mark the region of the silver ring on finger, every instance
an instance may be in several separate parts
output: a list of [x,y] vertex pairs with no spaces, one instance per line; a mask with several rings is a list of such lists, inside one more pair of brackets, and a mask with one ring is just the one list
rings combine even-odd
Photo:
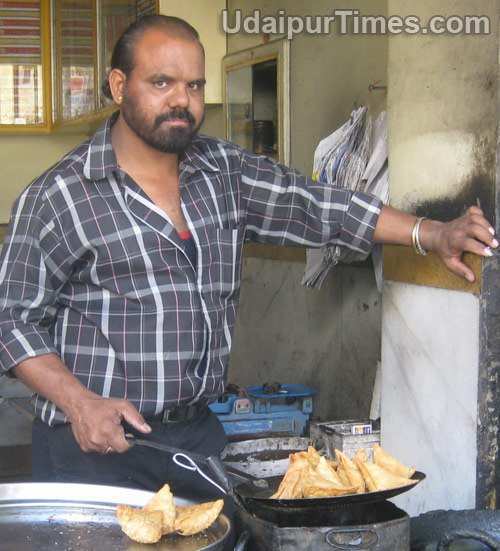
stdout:
[[104,453],[106,454],[110,454],[108,453],[112,452],[113,448],[110,446],[108,446],[105,451]]

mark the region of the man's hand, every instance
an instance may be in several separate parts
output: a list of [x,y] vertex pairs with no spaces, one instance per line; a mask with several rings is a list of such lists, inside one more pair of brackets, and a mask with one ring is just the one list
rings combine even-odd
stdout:
[[14,368],[15,375],[35,392],[45,397],[56,404],[64,413],[72,425],[72,431],[81,449],[85,452],[109,453],[113,451],[120,453],[127,451],[130,447],[125,438],[124,430],[121,423],[125,421],[139,431],[145,433],[150,433],[151,429],[142,416],[129,401],[121,399],[104,398],[88,390],[67,368],[56,354],[52,353],[24,360]]
[[446,223],[426,220],[421,225],[421,241],[424,248],[433,251],[439,256],[450,271],[466,279],[470,282],[474,282],[474,274],[470,268],[462,262],[462,256],[464,252],[470,252],[485,257],[493,255],[492,248],[497,248],[499,244],[494,235],[494,230],[486,219],[481,209],[477,207],[470,207],[464,216]]
[[[493,255],[492,248],[497,248],[499,244],[495,237],[495,232],[479,207],[474,207],[469,208],[464,216],[446,223],[425,219],[420,226],[420,243],[425,250],[432,251],[438,255],[449,270],[471,282],[475,279],[472,270],[462,262],[462,256],[464,252],[470,252],[484,257]],[[384,206],[379,217],[374,234],[374,242],[410,246],[412,245],[412,232],[416,219],[413,215],[388,206]]]
[[109,453],[113,451],[120,453],[126,452],[130,447],[125,438],[125,432],[122,426],[122,421],[126,421],[140,432],[151,433],[151,428],[133,405],[126,400],[120,400],[113,398],[103,398],[82,385],[78,379],[71,373],[56,354],[46,354],[25,360],[14,368],[15,375],[35,392],[45,397],[56,404],[64,413],[70,422],[73,433],[81,449],[85,452]]
[[136,429],[144,433],[148,433],[152,430],[137,410],[129,401],[120,399],[104,398],[97,395],[92,395],[83,397],[68,413],[68,417],[71,424],[73,433],[82,451],[87,452],[98,452],[103,454],[113,452],[123,453],[130,447],[126,440],[122,421],[124,420]]

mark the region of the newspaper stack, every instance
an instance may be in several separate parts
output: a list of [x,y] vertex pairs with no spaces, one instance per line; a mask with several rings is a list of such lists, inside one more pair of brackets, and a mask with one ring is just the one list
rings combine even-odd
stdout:
[[[320,142],[315,152],[313,172],[313,179],[341,188],[372,193],[381,199],[385,205],[389,199],[387,129],[386,112],[382,112],[372,126],[366,107],[361,107],[352,112],[350,119],[329,136]],[[307,254],[307,262],[302,284],[308,287],[320,288],[330,270],[340,262],[349,263],[365,260],[368,255],[336,245],[328,245],[319,249],[308,249]],[[378,289],[382,287],[382,263],[380,247],[376,246],[372,251],[372,255]]]

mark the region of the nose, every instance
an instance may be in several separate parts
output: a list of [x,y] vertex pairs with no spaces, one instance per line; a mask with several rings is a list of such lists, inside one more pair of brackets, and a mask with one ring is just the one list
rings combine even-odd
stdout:
[[168,98],[170,108],[187,108],[189,104],[189,98],[188,91],[184,83],[178,82],[175,86],[171,91]]

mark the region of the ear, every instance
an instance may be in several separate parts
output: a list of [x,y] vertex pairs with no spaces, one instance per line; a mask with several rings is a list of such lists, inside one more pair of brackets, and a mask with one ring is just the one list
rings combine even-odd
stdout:
[[114,68],[110,71],[108,79],[111,92],[114,101],[117,105],[121,104],[123,100],[124,90],[126,79],[126,75],[119,69]]

